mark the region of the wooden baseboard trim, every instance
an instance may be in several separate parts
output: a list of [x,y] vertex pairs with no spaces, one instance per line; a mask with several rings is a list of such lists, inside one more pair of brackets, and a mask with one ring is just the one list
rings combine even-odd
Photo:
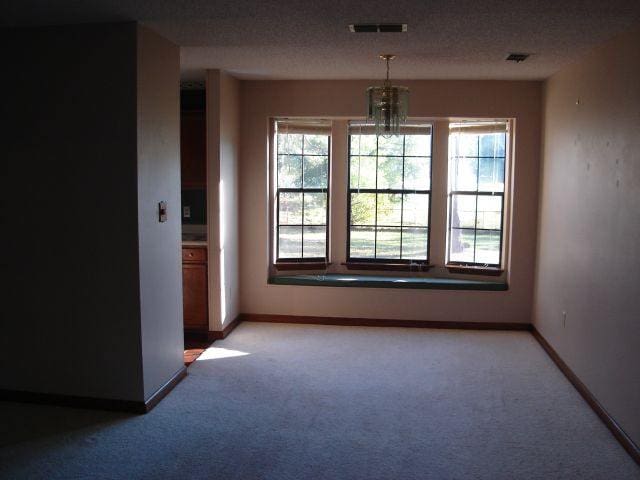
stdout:
[[393,320],[389,319],[356,318],[346,317],[326,317],[304,316],[276,315],[266,314],[240,314],[240,321],[247,321],[273,323],[311,324],[324,325],[353,326],[388,327],[423,328],[454,329],[477,330],[506,330],[531,331],[531,324],[527,323],[476,322],[446,321]]
[[187,376],[187,368],[183,365],[170,379],[153,394],[144,402],[144,412],[141,413],[147,413],[153,409],[167,394],[171,392],[176,385],[183,379]]
[[622,446],[636,462],[640,465],[640,449],[606,410],[587,387],[563,360],[555,350],[535,327],[532,327],[532,333],[538,342],[552,360],[587,403],[603,422]]
[[2,389],[0,392],[0,401],[7,401],[69,407],[73,408],[92,409],[133,413],[146,413],[146,408],[144,402],[138,401],[99,398],[67,395],[25,391],[9,390]]
[[238,315],[234,320],[224,327],[222,331],[208,331],[208,340],[211,341],[220,340],[225,338],[241,323],[242,319],[242,315]]
[[187,375],[186,367],[182,367],[176,374],[146,401],[139,401],[112,399],[34,392],[0,389],[0,401],[8,401],[24,403],[30,403],[88,409],[114,411],[141,414],[147,413],[157,405],[175,386],[181,380]]

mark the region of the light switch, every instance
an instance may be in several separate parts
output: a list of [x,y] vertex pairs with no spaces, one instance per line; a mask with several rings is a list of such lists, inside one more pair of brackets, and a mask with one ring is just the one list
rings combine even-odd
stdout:
[[166,201],[160,201],[158,205],[158,209],[159,221],[161,223],[163,223],[167,221],[167,205]]

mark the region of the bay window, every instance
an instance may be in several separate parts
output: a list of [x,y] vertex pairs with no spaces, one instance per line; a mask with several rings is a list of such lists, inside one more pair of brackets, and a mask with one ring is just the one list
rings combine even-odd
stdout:
[[[430,268],[439,267],[440,274],[477,273],[500,275],[504,272],[506,213],[507,204],[511,122],[507,120],[455,120],[411,121],[401,128],[400,134],[388,137],[376,136],[373,127],[362,121],[288,119],[274,121],[274,142],[272,151],[273,261],[275,268],[328,270],[334,273],[344,272],[346,268],[358,270],[403,270],[422,275]],[[330,168],[331,148],[336,158],[336,169]],[[330,198],[330,186],[340,194]],[[336,141],[332,148],[332,130]]]

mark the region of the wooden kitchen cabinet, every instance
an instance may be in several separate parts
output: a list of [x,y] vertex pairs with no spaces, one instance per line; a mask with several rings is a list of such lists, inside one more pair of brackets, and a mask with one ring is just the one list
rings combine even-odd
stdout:
[[181,114],[181,142],[180,146],[181,162],[181,180],[182,188],[206,188],[206,116],[204,111],[183,111]]
[[183,276],[183,307],[184,329],[194,331],[208,331],[208,288],[206,247],[183,247],[183,252],[182,256],[183,260],[182,266]]

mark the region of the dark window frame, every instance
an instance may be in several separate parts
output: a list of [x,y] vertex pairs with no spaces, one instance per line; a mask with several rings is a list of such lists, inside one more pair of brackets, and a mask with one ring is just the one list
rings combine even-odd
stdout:
[[[300,263],[309,263],[328,264],[329,260],[329,253],[330,187],[331,155],[331,134],[327,135],[328,139],[327,150],[327,188],[304,188],[304,136],[308,134],[302,134],[302,149],[300,154],[280,154],[278,151],[278,140],[277,136],[281,133],[275,131],[275,157],[274,161],[275,173],[275,197],[276,219],[276,242],[275,264]],[[280,155],[285,156],[300,156],[302,164],[301,167],[301,187],[278,187],[278,164]],[[314,224],[308,225],[304,224],[304,193],[326,193],[326,207],[325,224]],[[289,225],[280,225],[280,193],[302,193],[301,216],[301,224]],[[280,257],[279,243],[280,243],[280,226],[285,227],[299,227],[301,230],[301,257]],[[319,227],[325,226],[325,257],[304,257],[304,227]],[[326,155],[305,155],[309,157],[323,157]]]
[[[505,149],[504,156],[480,156],[480,139],[478,135],[478,156],[474,157],[466,156],[456,156],[453,158],[475,158],[477,167],[476,190],[452,190],[448,192],[447,253],[447,258],[446,265],[457,267],[483,267],[498,270],[502,269],[503,257],[504,228],[505,224],[505,192],[507,185],[507,160],[510,147],[510,137],[507,130],[503,133],[505,136]],[[503,181],[503,190],[498,192],[484,191],[479,191],[480,173],[480,163],[481,159],[502,159],[504,176]],[[500,229],[477,228],[478,206],[478,198],[481,196],[501,196],[501,204]],[[477,231],[499,232],[500,236],[499,247],[499,263],[489,263],[475,262],[477,250],[476,245],[477,235]],[[475,196],[475,219],[473,228],[467,227],[452,227],[453,199],[455,195],[471,195]],[[462,261],[455,261],[451,260],[451,232],[454,230],[465,231],[474,231],[474,247],[473,251],[474,257],[474,262]],[[505,122],[507,127],[509,122]]]
[[[346,260],[347,264],[413,265],[428,266],[431,256],[431,231],[433,172],[433,158],[434,124],[430,123],[420,124],[429,127],[430,143],[429,155],[417,156],[404,156],[405,150],[406,135],[403,136],[403,155],[401,156],[403,165],[402,179],[404,188],[404,171],[406,158],[429,158],[429,189],[418,190],[414,189],[377,189],[378,176],[379,137],[376,138],[376,188],[351,188],[351,139],[352,135],[349,130],[347,146],[348,150],[347,175],[347,191]],[[407,259],[387,257],[383,258],[351,257],[350,253],[351,247],[351,227],[374,227],[374,255],[377,255],[377,228],[396,228],[400,230],[400,258],[402,254],[402,238],[403,228],[427,229],[427,250],[425,259]],[[404,198],[405,194],[428,194],[428,227],[404,227],[403,222]],[[376,194],[376,212],[374,225],[351,225],[351,193],[371,193]],[[386,194],[401,194],[401,220],[399,225],[380,226],[377,222],[377,197],[379,193]],[[356,155],[360,157],[373,157],[373,155]],[[391,155],[383,155],[383,157],[399,157]]]

